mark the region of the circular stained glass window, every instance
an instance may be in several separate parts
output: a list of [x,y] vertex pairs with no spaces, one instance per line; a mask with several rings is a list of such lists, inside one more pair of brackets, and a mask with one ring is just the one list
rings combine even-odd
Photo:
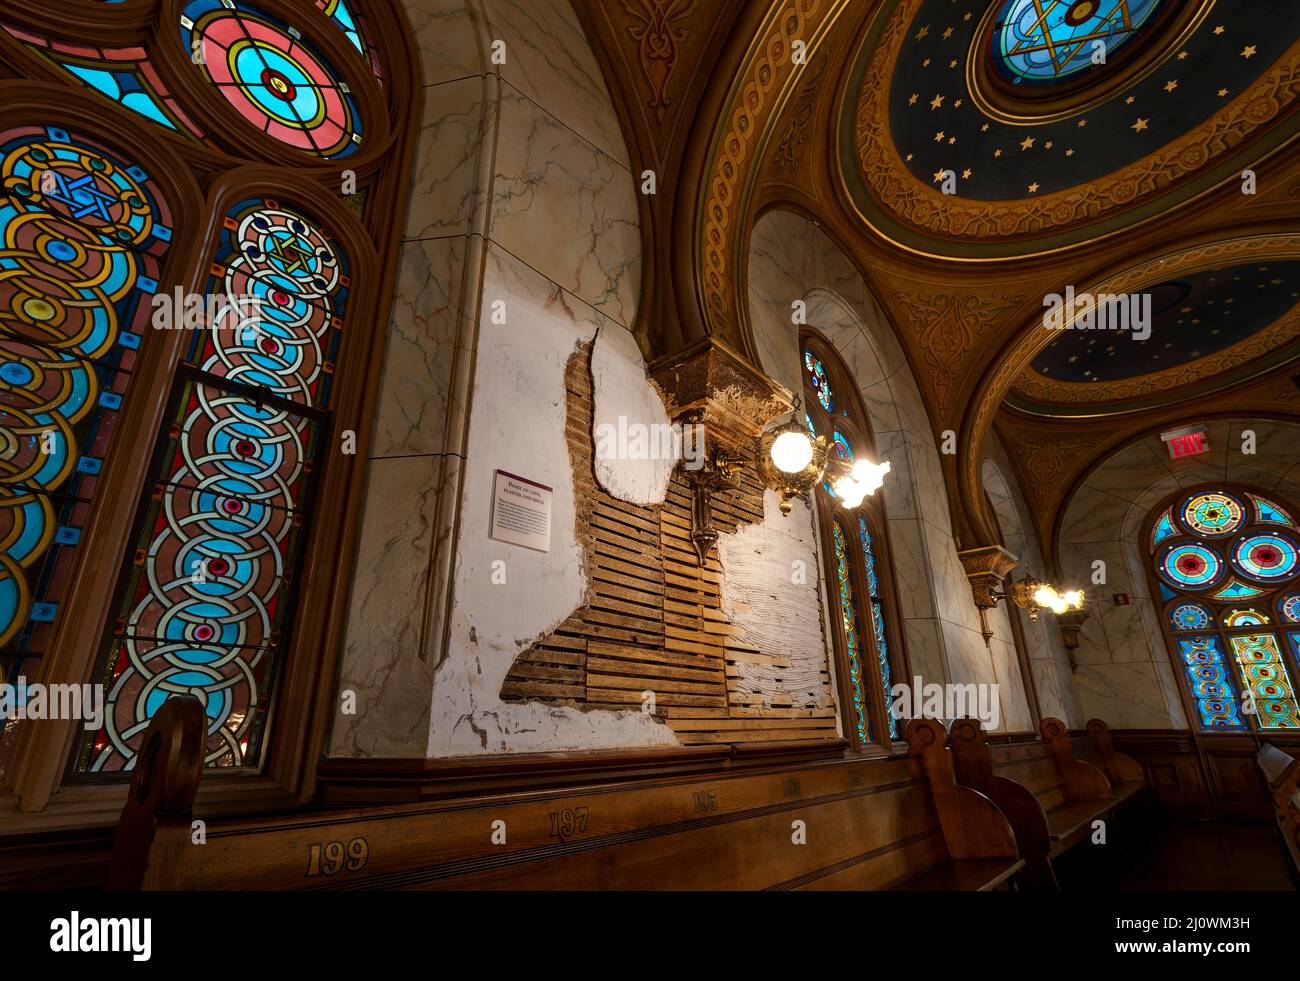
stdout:
[[1206,628],[1210,622],[1210,617],[1205,607],[1192,603],[1183,603],[1176,607],[1171,614],[1174,630],[1200,630]]
[[1240,627],[1266,625],[1270,622],[1268,618],[1252,608],[1243,610],[1234,610],[1225,616],[1224,623],[1226,627]]
[[1207,493],[1194,496],[1183,506],[1182,519],[1195,533],[1209,537],[1216,537],[1228,535],[1240,528],[1244,519],[1244,510],[1242,504],[1234,498],[1220,493]]
[[1291,622],[1300,623],[1300,594],[1295,594],[1285,598],[1281,604],[1281,609],[1285,618]]
[[295,29],[245,4],[225,6],[220,0],[190,0],[180,19],[182,44],[198,70],[249,123],[276,140],[307,153],[326,158],[342,157],[354,152],[362,141],[362,129],[356,103],[347,85],[324,58],[316,54]]
[[1095,66],[1094,55],[1102,49],[1108,58],[1138,35],[1166,0],[1005,0],[994,24],[991,57],[998,72],[1014,84],[1049,85],[1077,75]]
[[1202,545],[1196,544],[1184,544],[1173,547],[1167,552],[1161,565],[1162,572],[1172,583],[1187,588],[1201,588],[1214,582],[1219,576],[1222,570],[1222,561],[1217,553]]
[[1295,573],[1300,562],[1295,543],[1278,534],[1256,534],[1241,540],[1233,550],[1233,562],[1240,571],[1256,580],[1273,581],[1288,578]]
[[818,400],[824,410],[828,412],[833,411],[834,400],[833,395],[823,364],[811,351],[806,349],[804,355],[805,366],[810,376],[810,382]]

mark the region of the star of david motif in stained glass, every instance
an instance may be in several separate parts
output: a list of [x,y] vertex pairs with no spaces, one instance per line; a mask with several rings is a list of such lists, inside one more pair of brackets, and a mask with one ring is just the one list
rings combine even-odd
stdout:
[[1244,519],[1244,510],[1239,500],[1224,494],[1210,493],[1195,496],[1186,504],[1183,514],[1183,520],[1194,532],[1209,537],[1219,537],[1229,535],[1241,527]]
[[305,216],[275,201],[249,198],[228,211],[211,266],[210,292],[230,301],[195,338],[178,380],[166,431],[138,521],[137,546],[123,575],[122,604],[100,670],[108,701],[104,726],[82,741],[79,772],[119,771],[131,765],[151,717],[170,694],[190,693],[203,701],[208,722],[206,766],[251,767],[260,763],[267,717],[293,605],[294,576],[316,476],[333,360],[349,288],[346,259],[326,231]]
[[1163,4],[1165,0],[1006,0],[997,16],[992,36],[992,61],[999,72],[1014,84],[1047,85],[1075,76],[1094,67],[1094,53],[1099,42],[1105,45],[1107,57],[1113,57],[1116,51],[1133,40]]
[[171,242],[170,214],[143,170],[61,129],[28,127],[0,133],[0,431],[0,645],[10,657],[43,652],[59,615],[73,550],[79,541],[149,315],[149,295],[156,291],[161,261]]
[[297,149],[326,158],[340,158],[355,152],[363,137],[357,104],[347,85],[328,62],[309,47],[297,30],[250,6],[221,0],[190,0],[181,17],[180,34],[186,53],[197,52],[198,68],[245,120],[275,139]]

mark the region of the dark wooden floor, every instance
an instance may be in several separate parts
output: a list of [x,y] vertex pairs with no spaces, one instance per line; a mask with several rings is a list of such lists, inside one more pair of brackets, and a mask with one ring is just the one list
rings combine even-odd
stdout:
[[1226,822],[1171,823],[1159,826],[1121,872],[1115,887],[1118,891],[1182,890],[1235,891],[1295,891],[1295,886],[1274,825]]

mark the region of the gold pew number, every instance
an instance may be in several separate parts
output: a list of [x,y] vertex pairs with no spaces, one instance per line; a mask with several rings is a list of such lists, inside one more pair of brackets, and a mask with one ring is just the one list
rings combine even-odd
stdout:
[[309,846],[309,865],[305,876],[312,877],[321,875],[332,876],[342,871],[355,872],[364,867],[368,859],[368,844],[364,838],[358,837],[350,840],[345,847],[342,842],[314,843]]

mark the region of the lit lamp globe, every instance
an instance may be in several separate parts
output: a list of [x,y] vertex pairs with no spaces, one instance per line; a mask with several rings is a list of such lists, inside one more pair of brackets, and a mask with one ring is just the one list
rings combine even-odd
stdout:
[[785,473],[800,473],[811,463],[814,453],[811,441],[805,432],[787,431],[778,436],[772,444],[770,452],[772,461],[777,469]]
[[1068,590],[1063,595],[1063,599],[1069,608],[1076,610],[1082,609],[1084,602],[1084,595],[1082,591],[1078,590]]

